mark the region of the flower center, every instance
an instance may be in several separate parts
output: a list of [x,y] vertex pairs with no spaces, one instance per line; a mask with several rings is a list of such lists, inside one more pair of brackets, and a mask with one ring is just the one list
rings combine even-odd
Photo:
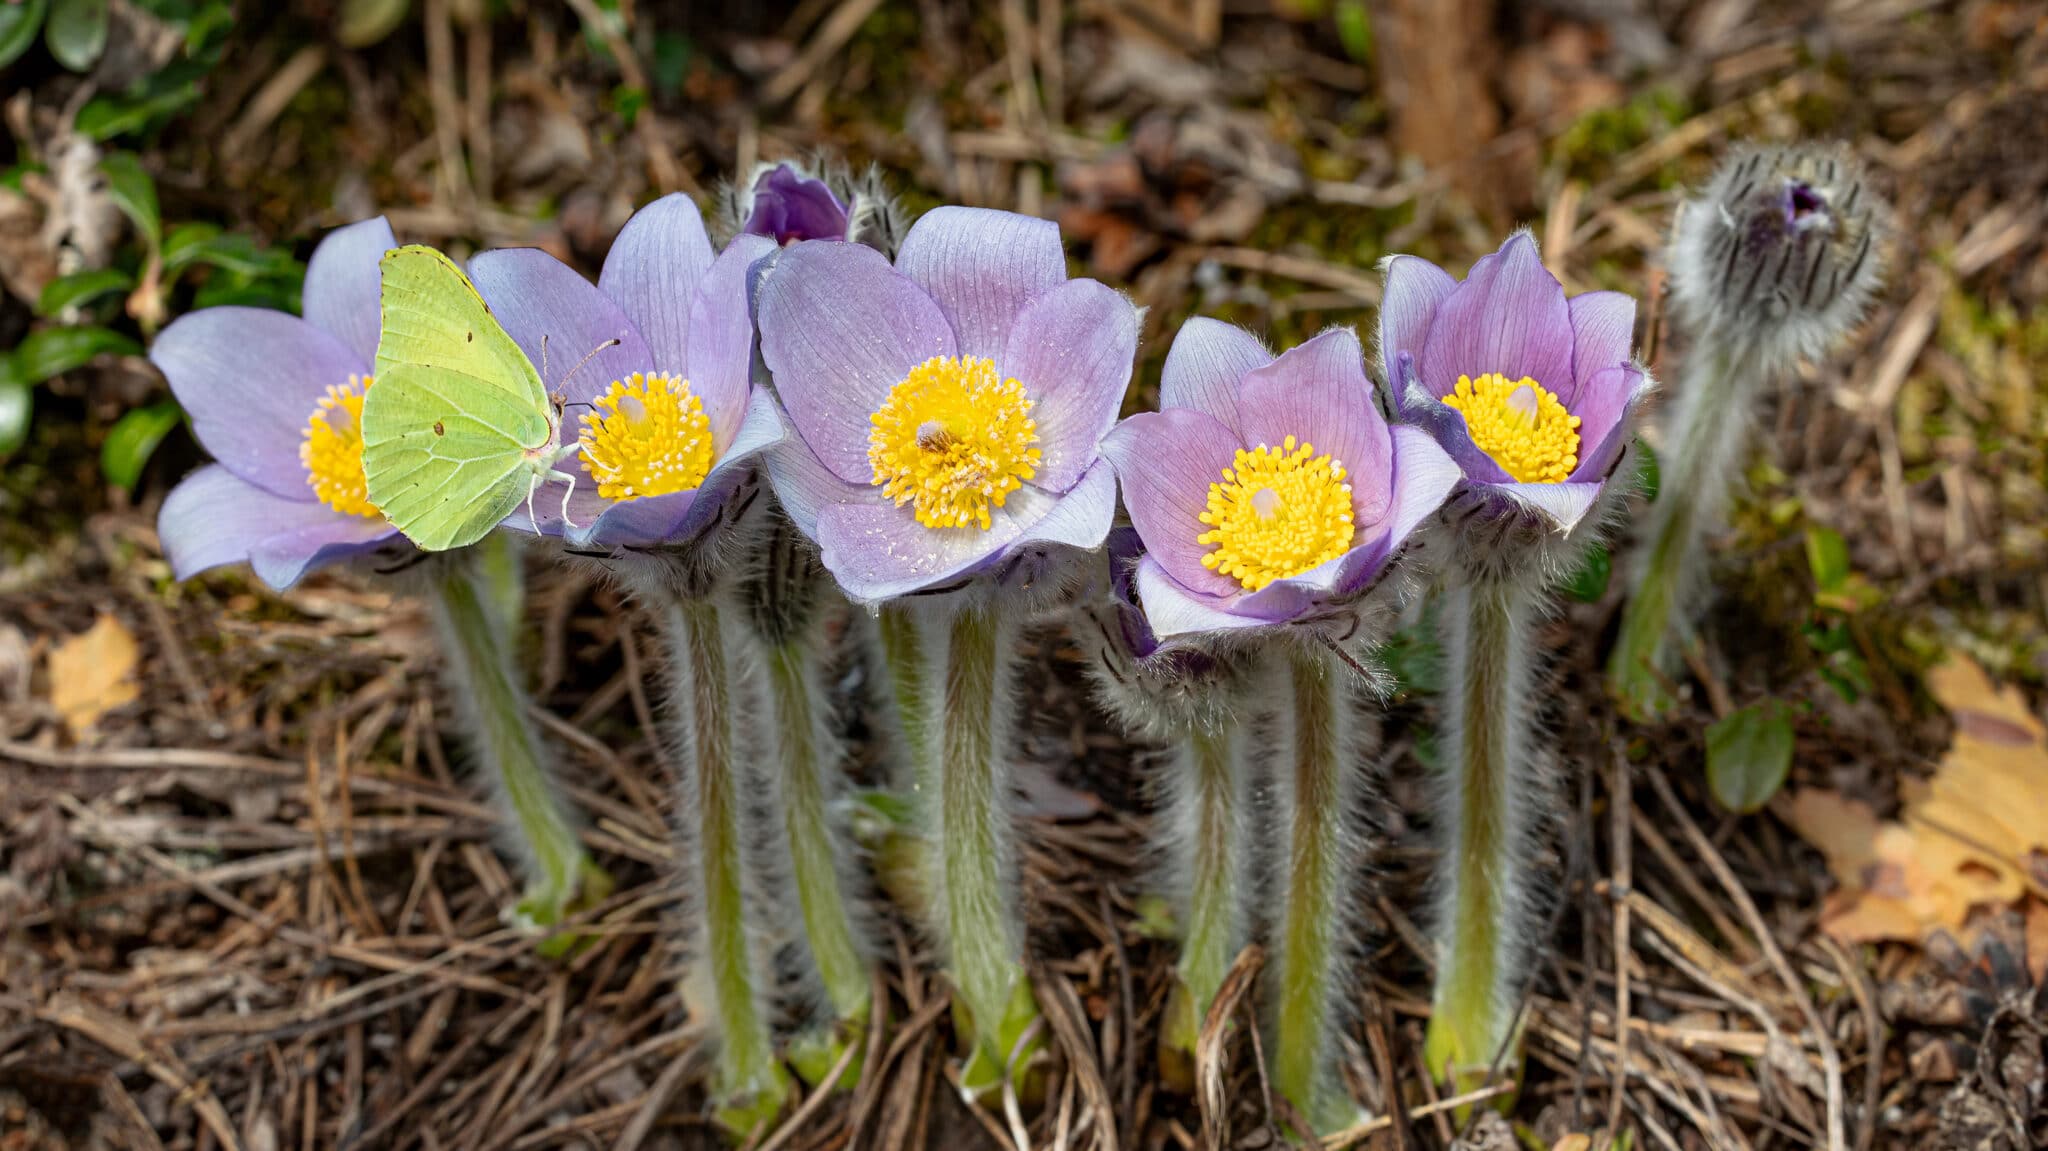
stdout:
[[700,485],[713,464],[713,441],[707,416],[687,380],[666,373],[634,373],[624,380],[614,381],[581,418],[580,443],[585,462],[603,498],[617,502],[692,490]]
[[382,513],[368,498],[364,468],[361,419],[364,396],[375,377],[351,375],[345,384],[329,387],[310,415],[302,435],[300,456],[309,484],[319,501],[341,514],[378,518]]
[[991,526],[990,507],[1003,507],[1008,495],[1034,476],[1041,458],[1031,400],[1017,379],[1000,379],[993,360],[975,357],[935,357],[912,369],[872,416],[869,452],[873,480],[899,506],[912,502],[917,522],[929,527]]
[[1487,373],[1475,379],[1461,375],[1453,392],[1441,401],[1462,414],[1473,442],[1519,483],[1556,483],[1565,481],[1578,464],[1580,418],[1569,413],[1554,394],[1527,377],[1512,382],[1499,373]]
[[1205,567],[1238,580],[1246,590],[1256,591],[1279,579],[1298,575],[1345,553],[1354,535],[1352,494],[1342,463],[1289,435],[1279,450],[1263,445],[1252,451],[1237,450],[1232,466],[1222,469],[1222,482],[1210,484],[1206,510],[1198,518],[1212,529],[1199,535],[1196,542],[1216,548],[1201,557]]

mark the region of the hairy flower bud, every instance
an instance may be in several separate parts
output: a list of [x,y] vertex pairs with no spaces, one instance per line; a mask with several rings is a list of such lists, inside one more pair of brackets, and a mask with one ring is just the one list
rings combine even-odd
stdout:
[[1859,321],[1880,283],[1892,215],[1860,162],[1842,146],[1803,146],[1742,148],[1728,156],[1701,191],[1681,207],[1668,257],[1678,319],[1702,338],[1756,342],[1768,363],[1821,356]]
[[903,212],[877,166],[856,172],[843,162],[819,157],[807,161],[760,164],[744,182],[728,184],[719,192],[717,215],[722,232],[728,236],[748,233],[768,236],[784,244],[812,239],[845,240],[865,244],[893,258],[907,227]]

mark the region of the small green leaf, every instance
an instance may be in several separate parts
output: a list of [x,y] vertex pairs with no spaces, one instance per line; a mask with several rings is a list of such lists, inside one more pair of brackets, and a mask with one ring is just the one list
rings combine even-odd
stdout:
[[1794,731],[1789,707],[1773,699],[1741,709],[1711,726],[1706,733],[1707,779],[1717,800],[1730,811],[1746,814],[1760,809],[1781,789],[1789,773],[1794,749]]
[[108,268],[76,272],[53,280],[46,286],[36,304],[37,313],[45,317],[57,315],[66,309],[90,301],[110,292],[125,292],[134,286],[133,276],[119,269]]
[[31,333],[8,359],[4,378],[23,384],[33,385],[85,364],[100,354],[140,354],[141,348],[132,338],[107,328],[86,326],[46,328]]
[[343,45],[350,48],[366,47],[381,41],[397,28],[404,19],[410,7],[409,0],[343,0],[340,9],[336,34]]
[[0,381],[0,457],[11,455],[26,442],[33,410],[33,387],[26,383],[13,380]]
[[132,222],[152,253],[160,251],[162,235],[157,193],[154,182],[133,153],[116,151],[107,154],[99,165],[109,181],[109,193],[116,205]]
[[128,411],[110,429],[101,451],[102,474],[110,484],[132,490],[139,482],[143,469],[162,441],[183,419],[183,411],[174,400],[166,400],[149,406]]
[[1612,566],[1612,555],[1605,546],[1597,544],[1587,550],[1576,569],[1565,579],[1563,587],[1567,594],[1579,602],[1596,603],[1604,596],[1611,578]]
[[53,56],[65,67],[75,72],[87,72],[103,53],[107,40],[109,20],[109,0],[56,0],[45,27],[46,42]]
[[173,229],[164,244],[164,266],[167,274],[174,274],[189,266],[208,265],[251,276],[302,276],[302,269],[288,250],[264,247],[244,233],[224,233],[210,224],[183,224]]
[[49,0],[26,0],[19,3],[0,2],[0,68],[4,68],[22,55],[33,43],[37,32],[42,25]]
[[178,80],[163,73],[146,81],[142,94],[111,94],[94,97],[78,114],[73,127],[79,134],[95,141],[103,141],[142,130],[151,123],[196,102],[201,94],[198,84],[190,80]]
[[1365,0],[1340,0],[1333,12],[1339,39],[1348,57],[1356,64],[1369,64],[1372,56],[1373,44],[1373,31],[1369,7]]
[[1850,558],[1846,542],[1840,534],[1826,527],[1809,526],[1805,538],[1807,556],[1817,592],[1825,595],[1841,592],[1850,577]]

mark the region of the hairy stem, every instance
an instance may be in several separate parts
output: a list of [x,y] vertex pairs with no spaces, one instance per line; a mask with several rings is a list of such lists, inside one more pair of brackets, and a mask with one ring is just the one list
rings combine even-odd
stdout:
[[1015,910],[1014,835],[1009,800],[1016,625],[1010,613],[992,599],[939,604],[916,624],[928,650],[920,675],[938,688],[923,699],[939,712],[911,722],[937,735],[936,786],[920,785],[918,808],[923,821],[932,919],[948,961],[948,972],[970,1017],[979,1053],[997,1069],[1008,1066],[1018,991],[1022,983],[1022,928]]
[[1451,1073],[1459,1085],[1484,1075],[1510,1036],[1531,917],[1528,883],[1532,840],[1530,812],[1543,798],[1531,744],[1529,691],[1532,673],[1529,633],[1540,593],[1521,580],[1478,580],[1449,588],[1442,607],[1448,676],[1444,706],[1445,803],[1441,811],[1442,860],[1437,915],[1438,965],[1433,1012],[1425,1052],[1433,1074]]
[[1648,546],[1633,569],[1629,600],[1607,670],[1610,690],[1628,711],[1640,718],[1652,718],[1672,706],[1667,679],[1677,669],[1679,649],[1691,627],[1692,592],[1702,584],[1700,547],[1704,536],[1718,524],[1723,504],[1736,480],[1755,396],[1765,381],[1765,369],[1755,356],[1736,349],[1699,349],[1688,362],[1681,396],[1665,438],[1665,456],[1659,459],[1659,494],[1652,508]]
[[1191,1055],[1202,1022],[1246,936],[1246,822],[1249,805],[1249,772],[1244,769],[1242,736],[1235,722],[1227,719],[1213,728],[1197,725],[1190,730],[1169,767],[1163,826],[1170,829],[1168,871],[1174,882],[1186,882],[1185,929],[1177,971],[1188,1002],[1185,1023],[1192,1026],[1188,1034],[1173,1036],[1173,1042]]
[[664,605],[663,624],[669,649],[673,721],[676,725],[685,857],[694,870],[691,887],[698,902],[698,956],[705,968],[720,1045],[713,1078],[721,1103],[741,1120],[727,1124],[744,1130],[751,1120],[774,1113],[787,1091],[787,1082],[776,1059],[761,980],[770,969],[765,955],[757,955],[750,929],[742,810],[743,766],[735,757],[738,697],[733,646],[724,633],[719,605],[703,599],[675,598]]
[[935,703],[928,699],[927,643],[922,637],[923,624],[913,608],[898,603],[884,606],[879,613],[878,628],[883,665],[903,746],[902,752],[909,777],[908,784],[924,795],[937,788],[937,747],[932,724]]
[[820,702],[825,696],[814,650],[803,642],[790,642],[769,647],[765,660],[776,751],[777,780],[793,876],[810,951],[836,1019],[864,1022],[870,1009],[870,974],[858,938],[840,867],[847,849],[834,825],[831,809],[837,748]]
[[1281,719],[1288,738],[1277,791],[1284,842],[1276,958],[1277,1008],[1273,1016],[1272,1058],[1274,1083],[1317,1128],[1328,1130],[1348,1121],[1339,1097],[1331,1092],[1328,1051],[1334,1034],[1350,928],[1348,887],[1357,865],[1356,843],[1346,824],[1353,801],[1353,786],[1345,754],[1351,722],[1348,682],[1330,660],[1312,651],[1295,651],[1284,657],[1288,702]]
[[530,717],[516,657],[516,595],[506,587],[509,578],[516,588],[516,552],[507,560],[509,549],[492,543],[490,537],[475,551],[436,558],[429,592],[463,732],[484,764],[477,774],[510,817],[514,848],[524,872],[526,890],[510,914],[516,922],[536,930],[561,923],[584,886],[609,888],[608,881],[587,857],[577,836],[577,820],[554,782],[549,753]]

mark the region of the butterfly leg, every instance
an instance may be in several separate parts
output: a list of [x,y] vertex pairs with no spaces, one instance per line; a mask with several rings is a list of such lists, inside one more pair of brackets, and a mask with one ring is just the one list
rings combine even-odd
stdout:
[[569,504],[574,491],[577,480],[576,474],[555,470],[548,474],[548,479],[565,481],[567,486],[562,501],[562,520],[567,527],[573,528],[577,526],[570,517]]
[[535,537],[541,534],[534,509],[534,502],[536,493],[544,478],[538,473],[529,473],[529,480],[528,493],[525,501],[529,516],[529,522]]

